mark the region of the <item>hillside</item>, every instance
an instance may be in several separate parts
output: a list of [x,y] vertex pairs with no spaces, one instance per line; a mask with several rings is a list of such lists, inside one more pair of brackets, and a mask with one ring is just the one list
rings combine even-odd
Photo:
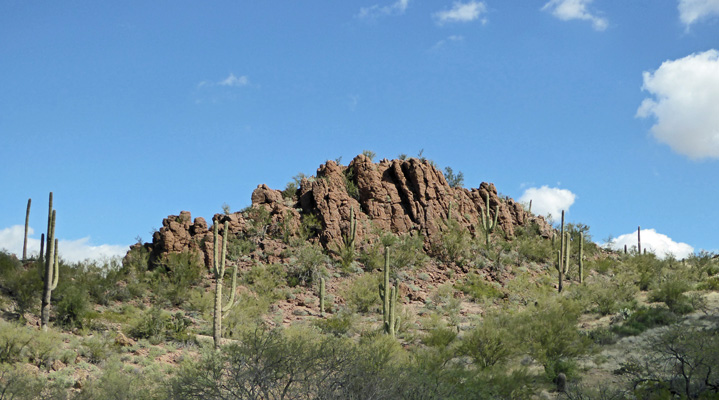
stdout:
[[[591,398],[609,399],[719,396],[719,356],[718,323],[719,260],[712,254],[698,254],[685,260],[659,259],[652,254],[615,253],[596,247],[586,224],[568,224],[555,228],[521,204],[500,195],[494,185],[486,182],[473,189],[459,187],[427,160],[415,158],[375,162],[361,154],[345,166],[330,160],[320,166],[315,176],[299,176],[282,191],[259,185],[252,195],[252,205],[244,210],[213,215],[210,222],[187,211],[166,217],[150,243],[134,244],[122,261],[59,263],[58,287],[52,292],[49,330],[38,329],[44,263],[0,252],[0,398],[133,398],[364,399]],[[231,305],[221,320],[222,349],[213,350],[217,280],[214,270],[223,264],[221,305]],[[566,231],[567,251],[563,251],[560,231]],[[557,254],[567,271],[558,272]],[[677,373],[677,363],[691,374]]]

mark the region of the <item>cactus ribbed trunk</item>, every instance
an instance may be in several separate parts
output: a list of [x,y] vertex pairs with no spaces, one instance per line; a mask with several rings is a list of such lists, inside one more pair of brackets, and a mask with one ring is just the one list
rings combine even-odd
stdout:
[[27,207],[26,212],[25,227],[24,232],[23,251],[22,258],[23,262],[27,260],[27,242],[29,226],[29,218],[31,206],[31,199],[28,199]]
[[41,303],[41,327],[46,332],[49,320],[51,297],[51,293],[57,286],[59,274],[58,257],[58,242],[55,236],[56,212],[52,209],[53,199],[53,195],[50,191],[49,200],[48,227],[47,236],[47,251],[45,259],[45,269],[43,279],[44,282]]
[[558,254],[557,267],[559,273],[558,284],[558,292],[561,293],[563,289],[563,286],[564,274],[562,266],[562,255],[561,250],[558,250],[557,253]]
[[579,280],[580,284],[583,284],[584,267],[583,254],[583,244],[584,242],[583,233],[580,233],[579,250],[579,258],[578,262],[579,274]]
[[219,242],[218,225],[219,221],[214,221],[213,227],[214,241],[213,271],[216,283],[215,290],[215,301],[213,325],[213,339],[215,348],[219,349],[222,337],[222,318],[226,316],[230,309],[236,305],[235,300],[235,296],[237,276],[237,264],[234,265],[232,280],[232,285],[230,298],[227,304],[223,308],[222,303],[222,297],[223,281],[225,272],[227,245],[229,236],[228,221],[225,219],[222,241],[222,250],[220,255],[219,248]]
[[565,252],[565,239],[564,230],[565,212],[566,211],[562,210],[561,215],[560,239],[560,248],[559,265],[558,267],[563,274],[564,268],[563,261],[563,257],[562,257]]
[[571,242],[570,240],[571,236],[569,232],[565,232],[566,237],[565,240],[565,257],[564,270],[564,274],[567,274],[569,269],[570,257],[571,253],[570,246]]
[[325,279],[321,277],[320,282],[320,292],[319,296],[320,300],[320,312],[323,317],[325,314],[325,296],[326,286]]
[[223,283],[221,278],[216,278],[215,299],[214,315],[213,328],[213,339],[215,348],[219,348],[221,343],[222,321],[222,295]]

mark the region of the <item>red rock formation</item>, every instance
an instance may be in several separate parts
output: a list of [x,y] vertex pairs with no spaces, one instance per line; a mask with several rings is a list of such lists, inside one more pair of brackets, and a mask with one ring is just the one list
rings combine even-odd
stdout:
[[[477,189],[451,188],[443,175],[432,163],[414,158],[406,160],[384,160],[374,164],[366,155],[359,155],[346,167],[329,160],[319,167],[315,178],[303,178],[295,200],[283,198],[282,192],[271,189],[262,183],[252,194],[252,209],[258,211],[261,207],[267,212],[264,226],[259,226],[246,214],[216,215],[221,221],[228,220],[230,233],[248,233],[251,229],[261,250],[271,253],[264,256],[277,258],[284,247],[280,239],[299,235],[302,218],[310,214],[317,217],[322,226],[319,236],[320,243],[331,249],[341,242],[343,234],[348,233],[350,209],[354,209],[357,220],[357,242],[372,231],[372,227],[398,234],[420,232],[430,244],[447,225],[443,222],[447,219],[451,203],[452,217],[476,236],[481,211],[488,206],[493,214],[496,206],[499,213],[498,223],[507,238],[514,237],[515,227],[536,223],[542,236],[550,238],[551,226],[542,218],[527,213],[520,204],[509,198],[499,199],[495,185],[483,182]],[[163,227],[153,235],[152,251],[154,255],[184,251],[203,251],[209,266],[212,260],[212,233],[203,217],[191,222],[190,212],[182,211],[179,216],[170,216],[163,220]],[[352,185],[356,186],[355,199],[348,190]],[[484,204],[488,195],[489,204]]]

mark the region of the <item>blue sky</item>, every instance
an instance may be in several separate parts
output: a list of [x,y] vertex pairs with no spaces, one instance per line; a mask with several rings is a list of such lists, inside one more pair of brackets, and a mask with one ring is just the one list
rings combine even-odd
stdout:
[[589,224],[595,241],[634,233],[638,224],[647,230],[647,242],[655,231],[657,247],[681,252],[717,249],[719,138],[719,0],[610,0],[396,1],[220,1],[34,2],[3,0],[0,4],[0,178],[0,247],[18,252],[27,199],[34,199],[30,223],[35,244],[45,229],[48,191],[54,192],[62,257],[73,259],[120,253],[139,236],[146,242],[165,216],[185,210],[208,219],[226,203],[235,211],[249,205],[252,190],[261,182],[280,190],[299,172],[313,175],[321,162],[341,156],[344,163],[365,149],[376,151],[378,159],[420,152],[438,164],[464,173],[466,187],[476,187],[483,181],[494,182],[501,193],[519,199],[534,196],[534,211],[568,210],[568,221]]

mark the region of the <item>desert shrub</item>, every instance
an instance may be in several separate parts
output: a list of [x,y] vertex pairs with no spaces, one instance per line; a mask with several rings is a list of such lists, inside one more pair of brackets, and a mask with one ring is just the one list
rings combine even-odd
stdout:
[[521,258],[530,262],[535,262],[539,263],[551,261],[556,257],[552,248],[550,240],[545,239],[540,236],[532,236],[524,235],[518,239],[517,250]]
[[144,312],[132,326],[128,334],[137,339],[148,339],[151,344],[158,344],[168,340],[173,340],[179,342],[185,343],[193,339],[187,331],[192,322],[188,319],[179,311],[174,314],[167,312],[156,307],[152,307]]
[[588,350],[589,339],[579,333],[577,326],[578,319],[581,313],[581,306],[572,300],[559,298],[561,299],[547,299],[534,307],[523,311],[520,325],[517,331],[520,333],[520,341],[525,344],[530,355],[544,366],[548,379],[554,379],[558,373],[563,372],[569,377],[574,372],[572,359],[582,354]]
[[457,283],[455,287],[469,296],[476,301],[487,300],[485,299],[491,300],[504,297],[504,293],[492,283],[486,281],[483,276],[475,273],[469,273],[463,281]]
[[433,254],[441,260],[445,262],[453,262],[459,264],[465,262],[470,255],[471,243],[471,236],[468,230],[455,220],[451,219],[444,222],[447,224],[440,234],[439,240],[433,244],[432,249]]
[[306,286],[310,286],[315,282],[319,282],[320,278],[328,276],[325,266],[330,262],[329,258],[326,256],[320,247],[308,244],[305,244],[295,250],[286,271],[288,286],[293,287],[299,285]]
[[421,235],[401,235],[393,246],[391,254],[391,265],[393,268],[400,269],[408,267],[415,268],[422,268],[427,262],[429,258],[423,250],[424,244],[424,237]]
[[316,215],[312,214],[303,214],[302,217],[300,227],[300,238],[304,241],[308,239],[316,236],[322,229],[322,224]]
[[147,372],[147,370],[141,371],[134,368],[128,371],[124,370],[122,363],[113,359],[103,368],[102,373],[97,379],[91,379],[73,399],[82,400],[107,399],[120,400],[158,400],[167,398],[164,385],[159,383],[163,377],[156,373]]
[[576,288],[575,292],[577,296],[582,297],[587,306],[587,310],[595,311],[603,315],[607,315],[615,313],[624,308],[634,309],[636,305],[636,301],[635,296],[638,288],[631,283],[620,279],[608,280],[600,279],[590,284]]
[[456,329],[444,326],[435,326],[426,333],[422,338],[422,342],[426,345],[432,347],[441,348],[445,348],[452,344],[457,337],[458,333]]
[[159,267],[155,269],[153,279],[153,291],[156,295],[156,299],[169,301],[172,305],[178,305],[188,300],[188,288],[200,283],[206,271],[203,261],[199,252],[188,251],[180,253],[169,253],[164,255],[159,263]]
[[716,328],[710,329],[682,326],[673,326],[663,333],[650,339],[649,345],[641,358],[634,358],[623,366],[622,371],[632,376],[637,398],[652,398],[715,399],[719,397],[719,372],[716,367],[719,363],[719,332]]
[[381,277],[380,273],[375,274],[365,273],[352,280],[344,289],[341,295],[345,300],[348,307],[355,312],[364,313],[375,310],[380,304],[378,289]]
[[345,311],[340,311],[340,312],[332,315],[326,318],[316,320],[313,324],[320,329],[323,333],[333,335],[338,337],[347,335],[352,330],[354,323],[354,316],[352,313]]
[[612,326],[611,330],[616,333],[622,336],[630,336],[637,335],[649,329],[659,326],[670,325],[676,323],[678,319],[676,315],[668,309],[661,307],[641,307],[630,314],[626,320],[620,325],[616,325]]
[[90,307],[87,293],[84,287],[74,285],[71,281],[66,284],[59,286],[56,295],[59,299],[54,307],[56,315],[56,323],[66,328],[82,328],[86,327],[88,314],[90,311]]
[[0,320],[0,364],[5,363],[14,363],[22,360],[23,350],[33,341],[33,336],[29,329],[23,326],[20,326]]
[[14,365],[0,364],[0,400],[10,399],[15,400],[57,399],[65,399],[67,394],[64,388],[53,382],[49,382],[43,377],[31,372],[19,365]]
[[269,210],[265,206],[261,205],[259,206],[252,206],[242,211],[249,223],[247,227],[247,232],[248,236],[261,239],[264,238],[270,228],[272,221]]
[[599,345],[607,345],[616,343],[618,339],[617,335],[610,329],[606,327],[599,327],[587,333],[588,337],[595,343]]
[[643,254],[641,255],[635,255],[626,259],[624,265],[634,277],[635,281],[641,290],[644,291],[648,290],[653,283],[659,281],[666,265],[653,254]]
[[719,276],[713,276],[706,279],[697,286],[697,289],[701,290],[718,291],[719,291]]
[[287,284],[285,268],[281,265],[275,264],[265,265],[267,264],[256,264],[248,271],[243,274],[242,280],[247,285],[259,296],[274,300],[281,298],[278,288]]
[[359,190],[355,181],[355,173],[353,167],[347,167],[344,171],[344,182],[346,191],[348,195],[356,200],[360,201],[360,195]]
[[98,364],[104,361],[112,354],[112,350],[110,346],[111,343],[105,337],[89,337],[82,341],[81,353],[91,364]]
[[661,282],[657,284],[650,294],[651,301],[661,302],[665,303],[668,308],[675,313],[680,314],[685,314],[693,310],[689,297],[684,294],[687,291],[691,289],[689,283],[674,276],[669,276]]
[[481,369],[485,369],[505,363],[508,359],[516,353],[516,340],[513,333],[514,327],[512,318],[499,314],[494,315],[487,315],[480,324],[475,327],[464,336],[461,342],[461,353],[471,357],[477,367]]
[[262,319],[268,312],[273,302],[272,298],[251,293],[243,292],[237,296],[237,305],[230,310],[226,318],[223,318],[223,326],[225,330],[225,337],[238,338],[240,334],[262,323]]
[[455,188],[462,187],[464,183],[464,177],[462,172],[460,170],[456,175],[450,166],[445,167],[444,176],[446,180],[450,187]]

